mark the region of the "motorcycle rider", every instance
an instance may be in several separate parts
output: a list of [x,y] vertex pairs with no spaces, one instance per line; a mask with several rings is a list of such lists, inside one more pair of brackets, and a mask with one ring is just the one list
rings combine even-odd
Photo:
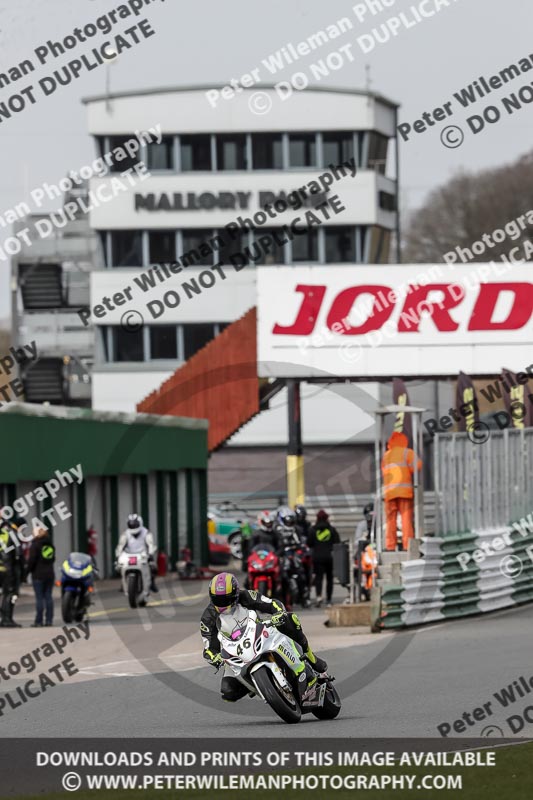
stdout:
[[250,551],[260,545],[269,545],[278,551],[281,546],[281,540],[275,525],[275,518],[272,512],[266,511],[262,511],[258,517],[258,525],[251,539],[251,546]]
[[[276,520],[276,529],[280,542],[279,556],[283,556],[286,550],[295,550],[299,548],[302,543],[296,529],[296,514],[287,506],[281,506],[278,510]],[[309,591],[308,574],[299,558],[296,564],[293,558],[290,563],[296,567],[296,577],[299,593],[305,607],[310,606]],[[282,570],[283,596],[285,596],[288,581],[287,576]],[[287,561],[287,557],[281,561]]]
[[300,539],[303,543],[307,543],[311,527],[309,520],[307,518],[307,512],[305,507],[301,504],[296,504],[294,508],[295,516],[296,517],[295,526],[296,531]]
[[121,535],[116,550],[116,559],[124,551],[133,555],[147,552],[151,576],[151,580],[150,591],[156,593],[159,591],[155,583],[155,577],[157,569],[155,562],[155,557],[156,547],[151,532],[144,526],[142,517],[135,513],[128,515],[126,530]]
[[4,517],[0,510],[0,580],[2,588],[2,601],[0,611],[0,627],[6,627],[13,628],[22,626],[14,621],[13,616],[23,574],[23,557],[21,543],[17,533],[25,527],[25,520],[19,519],[10,521]]
[[313,571],[312,560],[308,546],[308,541],[311,529],[311,525],[307,517],[307,511],[304,505],[300,504],[296,504],[294,510],[296,518],[295,527],[297,533],[305,549],[306,555],[304,559],[303,565],[306,581],[309,597],[311,592]]
[[363,519],[357,524],[355,534],[355,560],[354,575],[356,584],[361,580],[361,588],[363,589],[362,582],[363,574],[360,570],[359,566],[362,562],[364,552],[370,544],[375,515],[373,502],[368,502],[363,509]]
[[[270,617],[270,622],[281,632],[293,640],[302,647],[305,659],[316,672],[323,673],[327,671],[327,663],[321,658],[314,654],[304,633],[299,619],[296,614],[287,612],[281,602],[262,595],[255,591],[241,590],[234,574],[223,572],[213,578],[209,587],[209,603],[201,616],[200,631],[204,645],[203,656],[210,664],[218,668],[224,665],[220,650],[220,643],[217,636],[220,625],[220,615],[233,612],[237,605]],[[234,702],[245,696],[249,691],[231,672],[222,678],[221,685],[222,698],[229,702]]]

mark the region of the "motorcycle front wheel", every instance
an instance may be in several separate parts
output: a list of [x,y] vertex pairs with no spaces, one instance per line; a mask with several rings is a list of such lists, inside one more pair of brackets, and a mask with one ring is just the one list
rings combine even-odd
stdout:
[[136,608],[137,606],[138,587],[137,586],[138,581],[138,577],[136,573],[133,572],[128,574],[127,579],[127,593],[129,604],[131,608]]
[[271,670],[266,667],[262,667],[253,673],[253,679],[266,701],[278,716],[284,721],[290,724],[298,723],[301,718],[301,710],[299,705],[293,695],[292,700],[282,692],[281,688],[276,684],[272,676]]
[[63,595],[61,600],[62,614],[63,621],[68,624],[72,623],[75,603],[74,592],[66,591]]
[[326,690],[323,706],[312,711],[312,714],[317,718],[321,720],[330,720],[336,718],[340,712],[341,708],[341,702],[340,697],[333,685],[329,684]]

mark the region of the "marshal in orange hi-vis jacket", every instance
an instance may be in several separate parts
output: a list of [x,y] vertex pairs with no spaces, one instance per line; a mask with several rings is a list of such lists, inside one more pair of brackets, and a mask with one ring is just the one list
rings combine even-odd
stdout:
[[383,489],[385,504],[386,526],[386,550],[395,550],[397,539],[397,514],[400,513],[402,524],[402,539],[403,549],[407,550],[409,539],[413,538],[413,511],[414,501],[413,476],[416,460],[416,467],[420,471],[422,467],[422,462],[408,446],[408,441],[405,434],[395,431],[389,438],[386,451],[382,460]]

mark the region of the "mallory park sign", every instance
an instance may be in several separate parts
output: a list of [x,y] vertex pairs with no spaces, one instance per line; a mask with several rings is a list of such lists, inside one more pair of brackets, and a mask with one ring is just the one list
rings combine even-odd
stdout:
[[318,192],[305,198],[297,197],[297,192],[272,191],[244,192],[225,192],[201,192],[149,193],[145,194],[135,193],[134,197],[135,211],[160,212],[165,211],[234,210],[248,210],[255,205],[251,201],[252,195],[257,195],[257,206],[263,208],[269,204],[275,204],[278,200],[295,209],[305,206],[314,207],[327,199],[323,192]]

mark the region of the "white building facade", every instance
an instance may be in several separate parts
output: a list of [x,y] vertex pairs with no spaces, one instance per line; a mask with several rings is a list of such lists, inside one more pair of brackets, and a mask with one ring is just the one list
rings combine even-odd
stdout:
[[[148,91],[87,99],[89,131],[95,137],[100,155],[111,151],[139,131],[157,130],[159,142],[143,145],[137,157],[113,165],[114,172],[121,172],[142,159],[150,176],[91,211],[90,223],[99,236],[106,263],[91,275],[91,321],[97,333],[93,382],[93,407],[97,410],[128,412],[225,327],[256,304],[255,267],[260,264],[315,265],[390,263],[397,260],[396,245],[399,238],[396,122],[397,104],[377,95],[354,91],[307,89],[282,102],[273,87],[259,87],[269,101],[268,114],[254,114],[251,99],[258,87],[243,92],[214,109],[206,99],[207,87]],[[370,420],[360,389],[331,392],[326,386],[302,385],[302,419],[304,443],[335,444],[361,435],[360,441],[371,441]],[[250,422],[229,441],[234,445],[281,445],[287,441],[286,402],[282,391],[272,402],[272,407]],[[377,396],[378,384],[364,384],[369,412]],[[168,266],[150,272],[154,285],[142,290],[143,276],[156,264]],[[94,192],[113,180],[113,174],[90,181]],[[294,192],[318,182],[320,191],[307,190],[306,196]],[[319,216],[319,224],[307,224],[307,211]],[[298,235],[285,235],[298,216]],[[330,185],[320,179],[325,173],[337,175]],[[267,249],[258,244],[265,235],[271,241]],[[184,281],[197,289],[183,290]]]

